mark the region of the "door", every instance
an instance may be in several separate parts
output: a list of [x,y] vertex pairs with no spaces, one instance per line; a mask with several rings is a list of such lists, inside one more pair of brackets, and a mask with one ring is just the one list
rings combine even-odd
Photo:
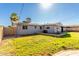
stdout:
[[48,31],[46,30],[44,30],[43,33],[48,33]]
[[61,32],[63,32],[63,27],[61,27]]

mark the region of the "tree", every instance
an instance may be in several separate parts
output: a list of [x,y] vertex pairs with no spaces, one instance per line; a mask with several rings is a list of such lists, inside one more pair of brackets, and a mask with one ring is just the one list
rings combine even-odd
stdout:
[[18,19],[18,17],[16,13],[12,13],[10,19],[13,21],[17,21]]
[[30,23],[31,22],[31,18],[27,17],[26,20],[27,23]]
[[31,22],[31,18],[27,17],[25,21],[22,22],[24,23],[30,23]]
[[12,13],[10,17],[10,18],[13,26],[14,22],[15,22],[15,23],[19,21],[19,19],[16,13]]

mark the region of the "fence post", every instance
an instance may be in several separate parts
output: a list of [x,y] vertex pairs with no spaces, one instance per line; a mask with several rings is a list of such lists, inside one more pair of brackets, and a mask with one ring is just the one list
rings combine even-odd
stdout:
[[3,26],[0,26],[0,43],[2,41],[3,37]]

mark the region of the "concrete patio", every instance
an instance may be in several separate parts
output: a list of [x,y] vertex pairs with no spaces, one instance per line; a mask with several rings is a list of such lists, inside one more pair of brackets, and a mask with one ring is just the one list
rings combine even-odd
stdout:
[[65,50],[61,51],[53,55],[54,56],[79,56],[79,50]]

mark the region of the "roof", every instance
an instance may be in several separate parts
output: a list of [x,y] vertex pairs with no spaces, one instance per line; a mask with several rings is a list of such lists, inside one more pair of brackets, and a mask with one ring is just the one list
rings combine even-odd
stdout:
[[25,25],[36,26],[36,25],[40,26],[40,24],[30,23],[19,23],[16,25]]
[[53,24],[54,23],[49,24],[51,23],[46,24],[42,24],[32,23],[19,23],[16,25],[24,25],[35,26],[61,26],[63,24],[59,23],[55,23]]

